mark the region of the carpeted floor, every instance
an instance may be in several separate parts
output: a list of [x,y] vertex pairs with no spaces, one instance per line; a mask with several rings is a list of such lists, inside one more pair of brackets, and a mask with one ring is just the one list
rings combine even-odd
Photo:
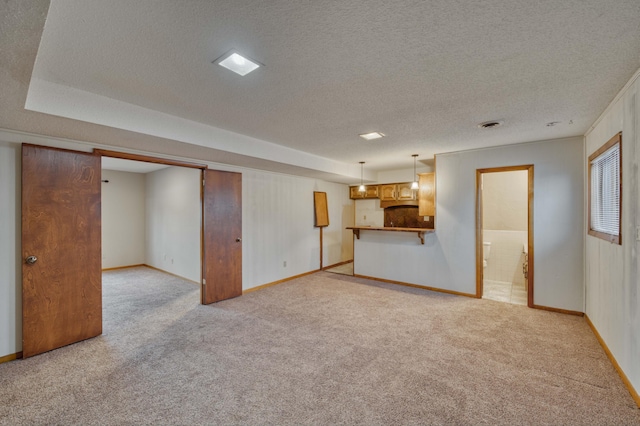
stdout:
[[200,306],[198,286],[144,267],[104,273],[104,335],[35,357],[0,365],[0,424],[460,424],[542,424],[623,425],[640,424],[640,412],[583,319],[499,302],[466,298],[321,272],[209,306]]

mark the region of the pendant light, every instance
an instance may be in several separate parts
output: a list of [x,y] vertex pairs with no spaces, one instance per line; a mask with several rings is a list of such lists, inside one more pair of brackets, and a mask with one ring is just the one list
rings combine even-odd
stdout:
[[414,190],[415,190],[419,189],[419,185],[416,176],[417,178],[416,169],[416,163],[418,154],[413,154],[412,156],[414,160],[413,176],[413,180],[411,185],[411,189]]
[[365,186],[363,182],[363,166],[365,163],[364,161],[360,161],[359,163],[361,166],[361,183],[358,189],[358,192],[363,193],[365,192]]

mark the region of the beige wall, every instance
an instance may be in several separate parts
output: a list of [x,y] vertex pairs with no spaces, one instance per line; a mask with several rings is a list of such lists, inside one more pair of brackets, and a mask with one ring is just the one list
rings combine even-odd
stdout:
[[103,269],[143,264],[145,263],[145,174],[108,170],[102,170],[102,179],[110,182],[102,182],[102,265]]
[[201,171],[197,169],[178,167],[169,167],[145,175],[146,191],[144,202],[146,206],[145,222],[146,226],[145,263],[151,266],[199,283],[201,279]]
[[527,228],[528,172],[524,170],[520,171],[485,173],[483,175],[483,228],[493,230],[518,231],[526,231]]
[[527,170],[517,171],[483,173],[482,178],[483,240],[491,243],[490,255],[482,277],[487,280],[513,283],[519,285],[524,285],[523,263],[524,259],[524,247],[527,243],[528,195],[528,174]]

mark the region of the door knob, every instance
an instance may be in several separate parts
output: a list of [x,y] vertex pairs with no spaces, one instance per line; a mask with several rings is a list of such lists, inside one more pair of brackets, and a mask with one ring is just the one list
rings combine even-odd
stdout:
[[241,238],[236,238],[236,242],[241,242]]
[[36,263],[38,259],[37,258],[36,256],[31,255],[26,258],[25,261],[27,264],[32,265]]

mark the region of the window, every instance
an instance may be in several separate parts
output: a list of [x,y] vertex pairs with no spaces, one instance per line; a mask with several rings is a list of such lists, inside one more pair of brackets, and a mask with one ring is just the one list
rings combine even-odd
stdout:
[[620,132],[589,157],[589,234],[616,244],[621,244],[620,220],[621,216],[621,135]]

